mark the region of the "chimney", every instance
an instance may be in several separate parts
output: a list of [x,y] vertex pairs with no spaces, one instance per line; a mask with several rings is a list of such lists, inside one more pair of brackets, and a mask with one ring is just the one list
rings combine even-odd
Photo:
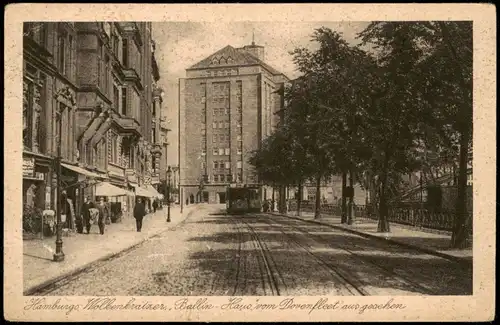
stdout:
[[251,54],[256,57],[262,61],[266,60],[265,59],[265,56],[264,47],[259,45],[256,45],[255,42],[255,37],[254,32],[252,36],[252,41],[251,45],[247,45],[242,48],[237,49],[240,50],[242,50],[247,52]]
[[264,48],[263,46],[255,45],[254,41],[253,43],[252,41],[252,45],[248,45],[243,47],[243,51],[244,50],[250,53],[254,56],[261,60],[261,61],[265,61],[265,55]]

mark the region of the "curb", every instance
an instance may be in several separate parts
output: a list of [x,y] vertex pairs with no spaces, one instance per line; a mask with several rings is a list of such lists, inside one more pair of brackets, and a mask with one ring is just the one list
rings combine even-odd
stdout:
[[298,217],[285,215],[277,213],[272,213],[272,215],[277,215],[309,223],[327,226],[331,228],[347,232],[361,236],[367,238],[374,239],[387,242],[427,254],[432,255],[446,259],[472,268],[473,263],[473,259],[464,258],[451,255],[439,252],[431,249],[425,248],[415,245],[404,243],[390,238],[382,237],[366,233],[360,231],[326,223],[321,222],[319,221],[302,219]]
[[[167,229],[163,229],[143,239],[136,243],[117,252],[108,253],[108,254],[74,269],[68,271],[54,278],[49,279],[39,284],[29,288],[23,291],[23,296],[31,296],[35,293],[44,289],[60,281],[65,279],[82,273],[92,267],[95,263],[103,262],[127,253],[128,252],[139,246],[152,238],[158,237],[164,232],[169,231],[168,227]],[[183,221],[187,219],[197,209],[193,209],[190,211],[184,211],[187,212],[186,216]],[[173,228],[177,226],[176,224]],[[181,223],[182,221],[178,222]]]

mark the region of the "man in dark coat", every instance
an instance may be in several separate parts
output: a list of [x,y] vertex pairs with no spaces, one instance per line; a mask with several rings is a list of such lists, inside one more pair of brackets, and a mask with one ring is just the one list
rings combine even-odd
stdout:
[[153,205],[153,211],[156,212],[158,207],[158,203],[156,199],[153,201],[152,207]]
[[89,234],[91,228],[90,217],[91,219],[90,213],[90,209],[95,207],[94,206],[89,197],[85,197],[84,202],[82,205],[82,214],[83,224],[82,228],[85,227],[86,229],[86,233]]
[[142,226],[142,221],[144,216],[146,215],[144,203],[143,205],[141,198],[138,198],[137,202],[134,208],[134,217],[136,220],[136,222],[137,232],[141,232]]
[[99,211],[99,215],[98,224],[101,236],[102,235],[104,235],[105,225],[106,220],[108,217],[108,209],[106,205],[103,197],[101,197],[98,207],[97,207]]

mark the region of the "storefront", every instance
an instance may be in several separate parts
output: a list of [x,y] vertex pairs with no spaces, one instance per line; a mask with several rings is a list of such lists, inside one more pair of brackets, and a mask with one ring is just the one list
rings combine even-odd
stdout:
[[52,165],[52,158],[43,155],[27,152],[23,152],[23,181],[22,185],[23,195],[23,233],[28,234],[39,234],[42,230],[42,214],[44,210],[54,210],[54,201],[51,195]]
[[96,185],[96,191],[95,193],[97,198],[103,197],[107,203],[110,212],[111,222],[115,223],[121,221],[122,216],[126,213],[126,209],[124,205],[127,205],[130,198],[134,196],[132,192],[122,188],[115,186],[108,182],[101,182]]
[[23,205],[42,210],[52,209],[51,189],[52,167],[52,158],[40,155],[23,153]]
[[[78,166],[65,163],[62,163],[61,176],[61,191],[65,191],[73,204],[75,215],[81,215],[81,207],[84,201],[84,197],[86,196],[91,198],[91,200],[95,201],[95,185],[101,181],[107,179],[107,175],[90,171]],[[74,229],[74,226],[69,219],[69,228]]]

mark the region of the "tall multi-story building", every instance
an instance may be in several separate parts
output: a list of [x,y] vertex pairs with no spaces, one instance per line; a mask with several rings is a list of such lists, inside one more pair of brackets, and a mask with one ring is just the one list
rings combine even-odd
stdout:
[[[179,157],[181,197],[184,203],[200,201],[214,203],[225,203],[226,186],[233,183],[252,186],[260,186],[259,181],[254,169],[247,161],[252,151],[258,149],[263,139],[271,134],[278,121],[278,117],[275,113],[283,107],[282,94],[278,91],[288,79],[285,75],[264,62],[265,50],[263,46],[253,44],[239,48],[227,46],[204,59],[186,70],[186,78],[179,79]],[[264,188],[261,194],[267,196]]]
[[76,164],[78,156],[75,134],[70,131],[74,129],[77,106],[77,92],[78,88],[76,63],[77,57],[77,31],[74,23],[53,23],[31,22],[24,24],[23,47],[23,204],[32,207],[43,209],[54,209],[56,202],[55,190],[56,178],[54,167],[54,157],[58,155],[57,140],[61,139],[61,154],[65,163]]
[[134,191],[138,194],[151,194],[146,188],[155,178],[154,160],[161,154],[155,142],[153,128],[153,97],[155,83],[159,78],[151,32],[151,23],[143,22],[56,22],[50,23],[25,23],[24,28],[23,139],[25,203],[36,201],[38,207],[54,209],[56,197],[54,192],[55,184],[54,159],[57,155],[57,139],[61,138],[62,174],[62,186],[75,203],[77,214],[84,196],[95,196],[95,183],[104,180],[116,186]]

